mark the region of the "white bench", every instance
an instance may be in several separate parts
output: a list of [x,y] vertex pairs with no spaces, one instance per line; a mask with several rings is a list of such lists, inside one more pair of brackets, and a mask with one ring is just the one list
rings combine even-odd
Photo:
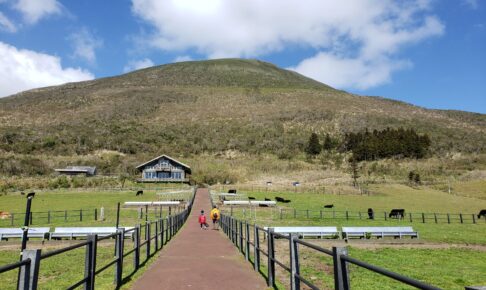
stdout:
[[419,236],[418,232],[414,231],[412,227],[408,226],[404,227],[342,227],[343,238],[363,238],[372,237],[381,238],[388,237],[401,238],[405,236],[409,236],[412,238],[418,238]]
[[224,201],[224,205],[246,205],[257,206],[262,205],[271,206],[275,206],[277,202],[273,201],[265,201],[249,200],[251,201],[245,200],[234,200],[232,201]]
[[[54,231],[49,235],[49,239],[58,239],[67,238],[71,239],[76,238],[85,238],[89,235],[96,234],[100,237],[107,236],[116,233],[116,227],[56,227]],[[133,237],[133,231],[125,233],[125,237]],[[120,227],[126,230],[131,229],[130,227]]]
[[[0,228],[0,241],[4,239],[8,241],[8,238],[22,238],[23,234],[23,232],[22,228]],[[48,234],[51,228],[47,227],[31,227],[33,228],[29,228],[27,237],[30,238],[41,238],[44,240],[45,238]]]
[[[303,238],[309,237],[328,238],[340,238],[340,233],[337,229],[337,227],[320,227],[316,226],[302,227],[296,226],[294,227],[271,227],[275,233],[278,233],[283,235],[296,234]],[[269,227],[264,227],[265,231]]]

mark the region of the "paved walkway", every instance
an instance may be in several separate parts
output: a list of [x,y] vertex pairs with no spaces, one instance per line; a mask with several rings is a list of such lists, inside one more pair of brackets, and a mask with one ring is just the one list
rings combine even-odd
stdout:
[[201,230],[197,220],[201,209],[205,211],[207,219],[210,222],[209,213],[211,208],[208,189],[198,189],[191,214],[186,224],[176,236],[165,246],[157,260],[134,284],[133,289],[169,289],[173,290],[182,289],[212,290],[217,289],[267,289],[265,279],[254,271],[251,266],[223,234],[216,230],[211,230],[212,224],[208,230]]

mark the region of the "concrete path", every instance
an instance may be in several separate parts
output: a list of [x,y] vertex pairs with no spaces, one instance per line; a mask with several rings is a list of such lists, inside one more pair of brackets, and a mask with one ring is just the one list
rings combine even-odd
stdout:
[[267,289],[265,279],[254,271],[251,266],[223,234],[216,230],[212,230],[212,224],[208,230],[201,230],[198,221],[199,212],[203,209],[210,224],[209,213],[211,209],[209,198],[209,193],[207,189],[198,189],[190,217],[179,233],[165,246],[157,260],[134,284],[133,289],[169,289],[173,290],[182,289],[212,290],[217,289]]

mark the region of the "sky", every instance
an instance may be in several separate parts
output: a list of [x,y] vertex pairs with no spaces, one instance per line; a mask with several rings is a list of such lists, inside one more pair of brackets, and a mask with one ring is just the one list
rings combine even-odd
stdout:
[[486,0],[252,0],[88,0],[78,1],[56,0],[0,0],[0,98],[28,89],[117,75],[146,67],[181,61],[235,57],[258,59],[271,62],[282,68],[290,69],[329,85],[355,94],[390,98],[433,109],[447,109],[486,113]]

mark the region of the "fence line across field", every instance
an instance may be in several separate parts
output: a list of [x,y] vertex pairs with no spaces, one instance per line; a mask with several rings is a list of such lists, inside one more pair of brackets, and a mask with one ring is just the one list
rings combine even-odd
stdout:
[[[402,218],[390,217],[390,211],[374,211],[372,220],[385,221],[397,221],[426,223],[443,224],[454,224],[452,223],[469,224],[486,223],[486,218],[478,218],[477,214],[469,213],[442,213],[410,212],[406,212]],[[270,209],[272,219],[294,219],[298,218],[313,219],[330,219],[353,220],[370,220],[368,212],[323,209],[319,210],[303,209],[287,208],[277,207],[274,209]],[[233,209],[232,207],[228,209],[222,209],[222,211],[232,216],[239,210],[244,217],[248,217],[246,209]],[[256,213],[253,213],[250,209],[249,213],[250,213],[249,217],[256,216]],[[223,205],[227,205],[226,201]]]
[[[347,248],[341,247],[333,247],[332,250],[326,249],[300,239],[294,234],[287,235],[274,232],[272,227],[265,229],[256,225],[222,214],[221,219],[222,229],[229,239],[239,250],[245,257],[248,262],[252,261],[255,271],[260,272],[266,268],[266,273],[267,283],[269,287],[276,287],[276,265],[290,274],[289,285],[292,290],[301,289],[301,283],[312,289],[319,289],[315,284],[300,271],[301,260],[299,255],[303,247],[328,256],[332,258],[333,264],[334,289],[347,290],[351,288],[352,282],[350,280],[348,267],[351,264],[392,279],[402,283],[407,284],[420,289],[435,290],[439,288],[388,270],[383,268],[372,265],[348,256]],[[286,240],[290,243],[288,249],[289,263],[287,265],[276,257],[275,238]],[[266,241],[261,241],[261,236],[267,236]],[[262,259],[262,255],[268,259]],[[264,262],[265,268],[261,267]],[[282,253],[281,249],[278,253]]]
[[[87,235],[87,240],[67,247],[43,253],[41,249],[29,250],[24,250],[22,254],[22,261],[0,266],[0,274],[18,269],[20,273],[18,276],[18,289],[26,290],[29,289],[37,289],[39,278],[39,270],[42,266],[44,260],[79,248],[85,247],[85,258],[84,260],[85,270],[83,278],[71,285],[68,289],[73,289],[82,286],[86,289],[95,289],[95,277],[104,271],[113,266],[115,267],[114,276],[114,283],[117,289],[122,285],[125,278],[123,276],[123,260],[129,255],[133,253],[133,259],[134,271],[127,276],[130,277],[152,256],[166,244],[181,228],[189,216],[194,195],[189,203],[187,208],[179,214],[158,219],[151,222],[149,221],[142,225],[140,224],[133,228],[118,228],[116,233],[111,234],[101,237],[95,234]],[[109,262],[102,266],[97,266],[97,250],[99,242],[110,238],[114,239],[115,253],[115,257]],[[133,240],[134,244],[132,249],[126,249],[124,241],[127,232],[133,232]],[[141,241],[142,232],[144,232],[144,242]],[[143,246],[145,246],[145,255],[142,254]],[[146,256],[142,265],[141,261],[143,256]]]

